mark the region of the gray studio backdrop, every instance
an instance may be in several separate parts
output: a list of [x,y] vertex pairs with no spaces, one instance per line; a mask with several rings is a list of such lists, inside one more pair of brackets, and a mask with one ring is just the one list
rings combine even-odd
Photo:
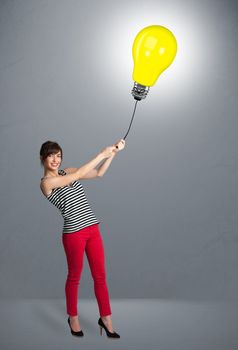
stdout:
[[[39,183],[43,173],[39,160],[40,145],[47,140],[54,140],[60,143],[64,152],[63,167],[78,167],[91,159],[105,147],[123,137],[129,125],[134,103],[130,93],[133,83],[131,75],[133,66],[131,51],[132,42],[137,32],[146,25],[157,24],[167,25],[177,37],[179,50],[173,65],[150,91],[146,100],[139,102],[135,118],[123,151],[119,153],[102,179],[82,180],[90,204],[101,222],[100,226],[105,248],[107,279],[111,298],[155,298],[197,300],[238,300],[238,222],[237,55],[237,6],[235,1],[137,1],[18,0],[1,0],[0,5],[0,178],[1,182],[0,297],[39,298],[63,298],[67,267],[61,239],[63,220],[58,211],[40,194]],[[93,283],[85,256],[79,296],[94,299]]]

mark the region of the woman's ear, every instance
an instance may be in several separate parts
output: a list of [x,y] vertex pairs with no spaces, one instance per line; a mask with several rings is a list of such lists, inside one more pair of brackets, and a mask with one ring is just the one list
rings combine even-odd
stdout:
[[43,158],[44,157],[40,156],[41,165],[43,166],[44,161],[43,163]]

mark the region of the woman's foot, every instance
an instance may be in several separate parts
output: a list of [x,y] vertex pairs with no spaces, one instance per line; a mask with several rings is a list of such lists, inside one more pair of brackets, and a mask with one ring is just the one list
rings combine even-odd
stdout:
[[81,327],[79,321],[78,316],[69,316],[70,321],[70,325],[73,331],[77,332],[81,330]]
[[103,322],[108,329],[109,331],[113,333],[114,331],[112,324],[112,320],[111,315],[106,315],[108,316],[101,316],[101,318]]

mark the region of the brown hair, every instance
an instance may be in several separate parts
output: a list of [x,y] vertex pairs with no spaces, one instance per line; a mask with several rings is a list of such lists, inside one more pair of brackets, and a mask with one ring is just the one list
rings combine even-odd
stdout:
[[55,154],[59,152],[60,150],[61,154],[61,159],[63,159],[63,153],[62,149],[58,143],[53,141],[47,141],[43,143],[40,150],[41,163],[42,165],[44,164],[44,160],[51,154]]

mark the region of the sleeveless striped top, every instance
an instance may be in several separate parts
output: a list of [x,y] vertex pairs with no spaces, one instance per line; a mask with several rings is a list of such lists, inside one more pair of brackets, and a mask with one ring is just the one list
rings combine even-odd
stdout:
[[[50,195],[46,197],[49,201],[59,209],[64,219],[63,234],[67,234],[72,233],[78,231],[83,228],[90,226],[94,224],[100,223],[94,214],[87,200],[82,184],[77,180],[68,185],[64,186],[53,189]],[[58,170],[58,175],[66,175],[66,172],[63,170]]]

